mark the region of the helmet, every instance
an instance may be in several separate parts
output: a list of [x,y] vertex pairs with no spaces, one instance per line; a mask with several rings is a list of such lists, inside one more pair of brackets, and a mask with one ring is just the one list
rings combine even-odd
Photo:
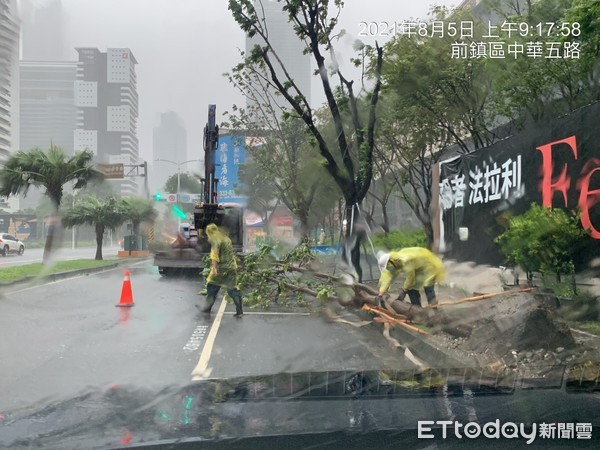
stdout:
[[381,252],[381,250],[378,254],[378,264],[381,269],[383,269],[386,267],[390,257],[390,255],[389,253]]

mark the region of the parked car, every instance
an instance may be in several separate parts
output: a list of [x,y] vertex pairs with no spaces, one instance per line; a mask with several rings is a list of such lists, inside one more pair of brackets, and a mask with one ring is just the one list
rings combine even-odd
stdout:
[[23,254],[25,250],[25,246],[23,242],[19,240],[14,236],[7,233],[0,233],[0,252],[4,257],[11,253],[15,253],[19,255]]

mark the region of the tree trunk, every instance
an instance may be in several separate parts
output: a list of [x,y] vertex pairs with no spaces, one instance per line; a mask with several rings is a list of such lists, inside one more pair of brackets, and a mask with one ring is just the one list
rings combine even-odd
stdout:
[[96,251],[95,260],[103,260],[102,250],[103,240],[103,236],[105,229],[105,227],[101,225],[96,225],[95,229],[96,231],[96,242],[97,246]]
[[387,204],[382,203],[381,208],[382,206],[383,223],[382,227],[383,229],[386,234],[390,232],[389,218],[387,210]]
[[44,248],[43,257],[43,264],[45,265],[49,263],[51,258],[52,253],[56,244],[54,242],[58,240],[59,228],[59,214],[60,198],[57,199],[50,196],[51,201],[53,209],[52,215],[49,219],[49,225]]
[[300,242],[310,243],[310,241],[308,219],[307,215],[301,214],[300,213],[298,217],[300,224]]
[[421,222],[423,223],[424,231],[426,235],[427,243],[427,247],[431,249],[434,241],[434,234],[433,227],[431,221],[427,222]]
[[[356,273],[359,282],[362,282],[362,269],[360,263],[360,247],[361,241],[364,237],[364,231],[362,230],[357,231],[356,226],[359,216],[358,210],[354,211],[354,202],[351,207],[346,209],[345,220],[346,218],[346,232],[345,236],[346,240],[346,252],[349,252],[349,259],[346,255],[346,262],[352,266]],[[347,199],[347,205],[349,202]]]

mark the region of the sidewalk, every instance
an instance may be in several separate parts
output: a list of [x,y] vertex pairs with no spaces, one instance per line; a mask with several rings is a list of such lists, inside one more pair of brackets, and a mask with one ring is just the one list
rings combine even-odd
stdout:
[[512,273],[508,270],[504,271],[499,268],[486,265],[477,265],[473,262],[461,262],[450,260],[444,260],[444,264],[446,272],[446,277],[443,284],[452,289],[458,289],[467,291],[468,295],[494,293],[503,292],[502,276],[508,284],[512,284],[513,280]]
[[[461,262],[450,260],[444,260],[444,264],[446,271],[446,279],[442,284],[452,289],[460,289],[466,291],[470,294],[478,294],[497,293],[503,291],[502,284],[513,284],[513,275],[510,269],[503,270],[498,267],[494,267],[486,265],[477,265],[472,262]],[[600,296],[600,278],[597,274],[598,270],[590,270],[576,275],[576,280],[578,288],[595,296]],[[519,276],[521,283],[525,283],[525,274],[521,272]]]

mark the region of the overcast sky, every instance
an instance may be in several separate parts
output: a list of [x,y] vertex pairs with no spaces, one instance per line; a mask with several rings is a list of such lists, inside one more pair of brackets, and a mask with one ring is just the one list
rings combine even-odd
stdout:
[[[200,158],[202,130],[207,118],[207,104],[217,103],[218,122],[223,118],[221,114],[235,103],[243,105],[244,101],[222,75],[239,62],[238,49],[244,46],[244,36],[237,26],[227,8],[227,0],[62,0],[66,16],[64,35],[68,48],[92,46],[104,51],[109,47],[129,47],[138,61],[137,70],[140,113],[138,125],[141,159],[151,159],[152,143],[152,128],[157,125],[159,113],[171,110],[176,111],[184,120],[188,133],[188,157]],[[358,36],[360,21],[399,21],[411,18],[425,18],[431,3],[426,0],[346,0],[340,19],[340,28],[344,28],[351,37]],[[437,0],[435,4],[456,6],[460,0]],[[70,60],[77,60],[76,52],[69,49]],[[319,92],[313,91],[313,99],[320,99]]]

